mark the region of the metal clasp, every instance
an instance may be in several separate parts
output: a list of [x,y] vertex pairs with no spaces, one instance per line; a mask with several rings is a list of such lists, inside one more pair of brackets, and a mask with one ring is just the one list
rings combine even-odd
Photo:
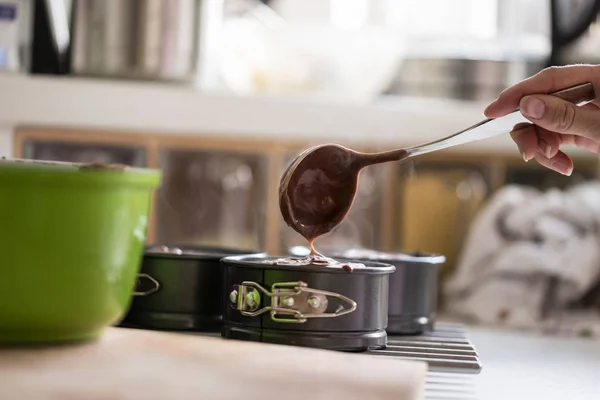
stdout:
[[160,289],[160,284],[158,281],[148,274],[144,273],[139,273],[138,276],[136,283],[136,288],[139,288],[141,286],[140,284],[143,279],[147,279],[151,282],[153,286],[148,289],[144,291],[135,291],[131,294],[134,296],[146,296],[152,294],[156,292]]
[[[338,293],[309,288],[306,283],[300,281],[296,282],[274,283],[269,291],[255,282],[245,281],[240,285],[234,285],[229,295],[230,305],[239,311],[242,315],[251,317],[258,316],[270,311],[272,321],[276,322],[293,323],[303,323],[312,318],[332,318],[348,314],[356,310],[358,304],[351,299]],[[348,305],[348,307],[340,306],[336,311],[328,313],[326,312],[329,302],[328,298],[335,298]],[[271,298],[271,305],[260,308],[262,294]],[[294,318],[281,318],[280,315],[289,316]]]

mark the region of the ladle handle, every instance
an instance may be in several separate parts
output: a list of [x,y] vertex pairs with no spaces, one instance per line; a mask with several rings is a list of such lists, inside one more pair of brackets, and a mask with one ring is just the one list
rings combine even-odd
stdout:
[[398,161],[408,157],[408,152],[403,149],[397,149],[389,151],[376,153],[357,153],[358,159],[357,158],[358,164],[360,168],[372,165],[389,162]]
[[595,91],[593,85],[590,83],[585,83],[579,85],[551,93],[552,95],[560,98],[566,101],[579,105],[595,100]]
[[[462,131],[441,139],[421,145],[411,147],[406,149],[410,156],[414,156],[428,153],[468,143],[493,137],[511,132],[518,125],[524,123],[530,123],[530,121],[522,115],[518,108],[512,112],[504,116],[494,119],[490,119],[484,120]],[[592,83],[585,83],[579,85],[551,93],[549,94],[578,105],[586,104],[595,99],[595,92]]]

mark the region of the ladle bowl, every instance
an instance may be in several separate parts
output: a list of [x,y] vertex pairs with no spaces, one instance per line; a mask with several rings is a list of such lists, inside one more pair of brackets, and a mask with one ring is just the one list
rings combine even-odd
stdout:
[[360,171],[367,166],[384,162],[401,160],[407,156],[407,152],[403,149],[380,153],[361,153],[336,144],[324,144],[307,149],[295,158],[283,174],[279,189],[279,202],[282,215],[286,223],[296,231],[310,241],[317,237],[330,231],[341,223],[352,206],[356,194]]

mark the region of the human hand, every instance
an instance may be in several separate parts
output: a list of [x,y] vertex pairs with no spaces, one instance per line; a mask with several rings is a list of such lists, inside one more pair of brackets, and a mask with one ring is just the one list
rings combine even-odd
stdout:
[[[564,145],[573,145],[594,153],[600,154],[600,66],[592,65],[574,65],[572,66],[547,68],[535,75],[503,91],[497,99],[488,105],[484,113],[489,118],[496,118],[506,115],[519,107],[522,113],[532,124],[519,127],[510,134],[515,142],[525,161],[535,160],[542,165],[564,175],[571,175],[574,166],[571,158],[559,149]],[[539,93],[549,93],[587,82],[592,83],[597,97],[594,101],[580,107],[551,95]]]

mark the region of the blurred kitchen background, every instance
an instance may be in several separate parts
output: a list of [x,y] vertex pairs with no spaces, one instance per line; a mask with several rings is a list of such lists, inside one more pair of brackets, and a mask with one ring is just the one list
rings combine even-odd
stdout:
[[[284,167],[297,152],[312,144],[336,142],[367,151],[407,146],[444,136],[481,120],[484,106],[506,87],[552,65],[599,62],[600,36],[597,19],[600,1],[573,0],[0,0],[0,156],[69,161],[115,163],[163,169],[163,185],[154,196],[148,241],[164,244],[205,244],[261,249],[280,254],[304,241],[284,225],[278,209],[277,186]],[[576,165],[573,177],[564,177],[531,163],[524,163],[508,136],[420,157],[413,162],[368,168],[362,175],[357,199],[348,219],[335,232],[319,240],[316,247],[352,247],[440,253],[448,257],[442,272],[445,288],[440,298],[441,306],[464,319],[515,326],[587,335],[600,333],[595,322],[600,306],[597,283],[600,274],[598,156],[567,148]]]

